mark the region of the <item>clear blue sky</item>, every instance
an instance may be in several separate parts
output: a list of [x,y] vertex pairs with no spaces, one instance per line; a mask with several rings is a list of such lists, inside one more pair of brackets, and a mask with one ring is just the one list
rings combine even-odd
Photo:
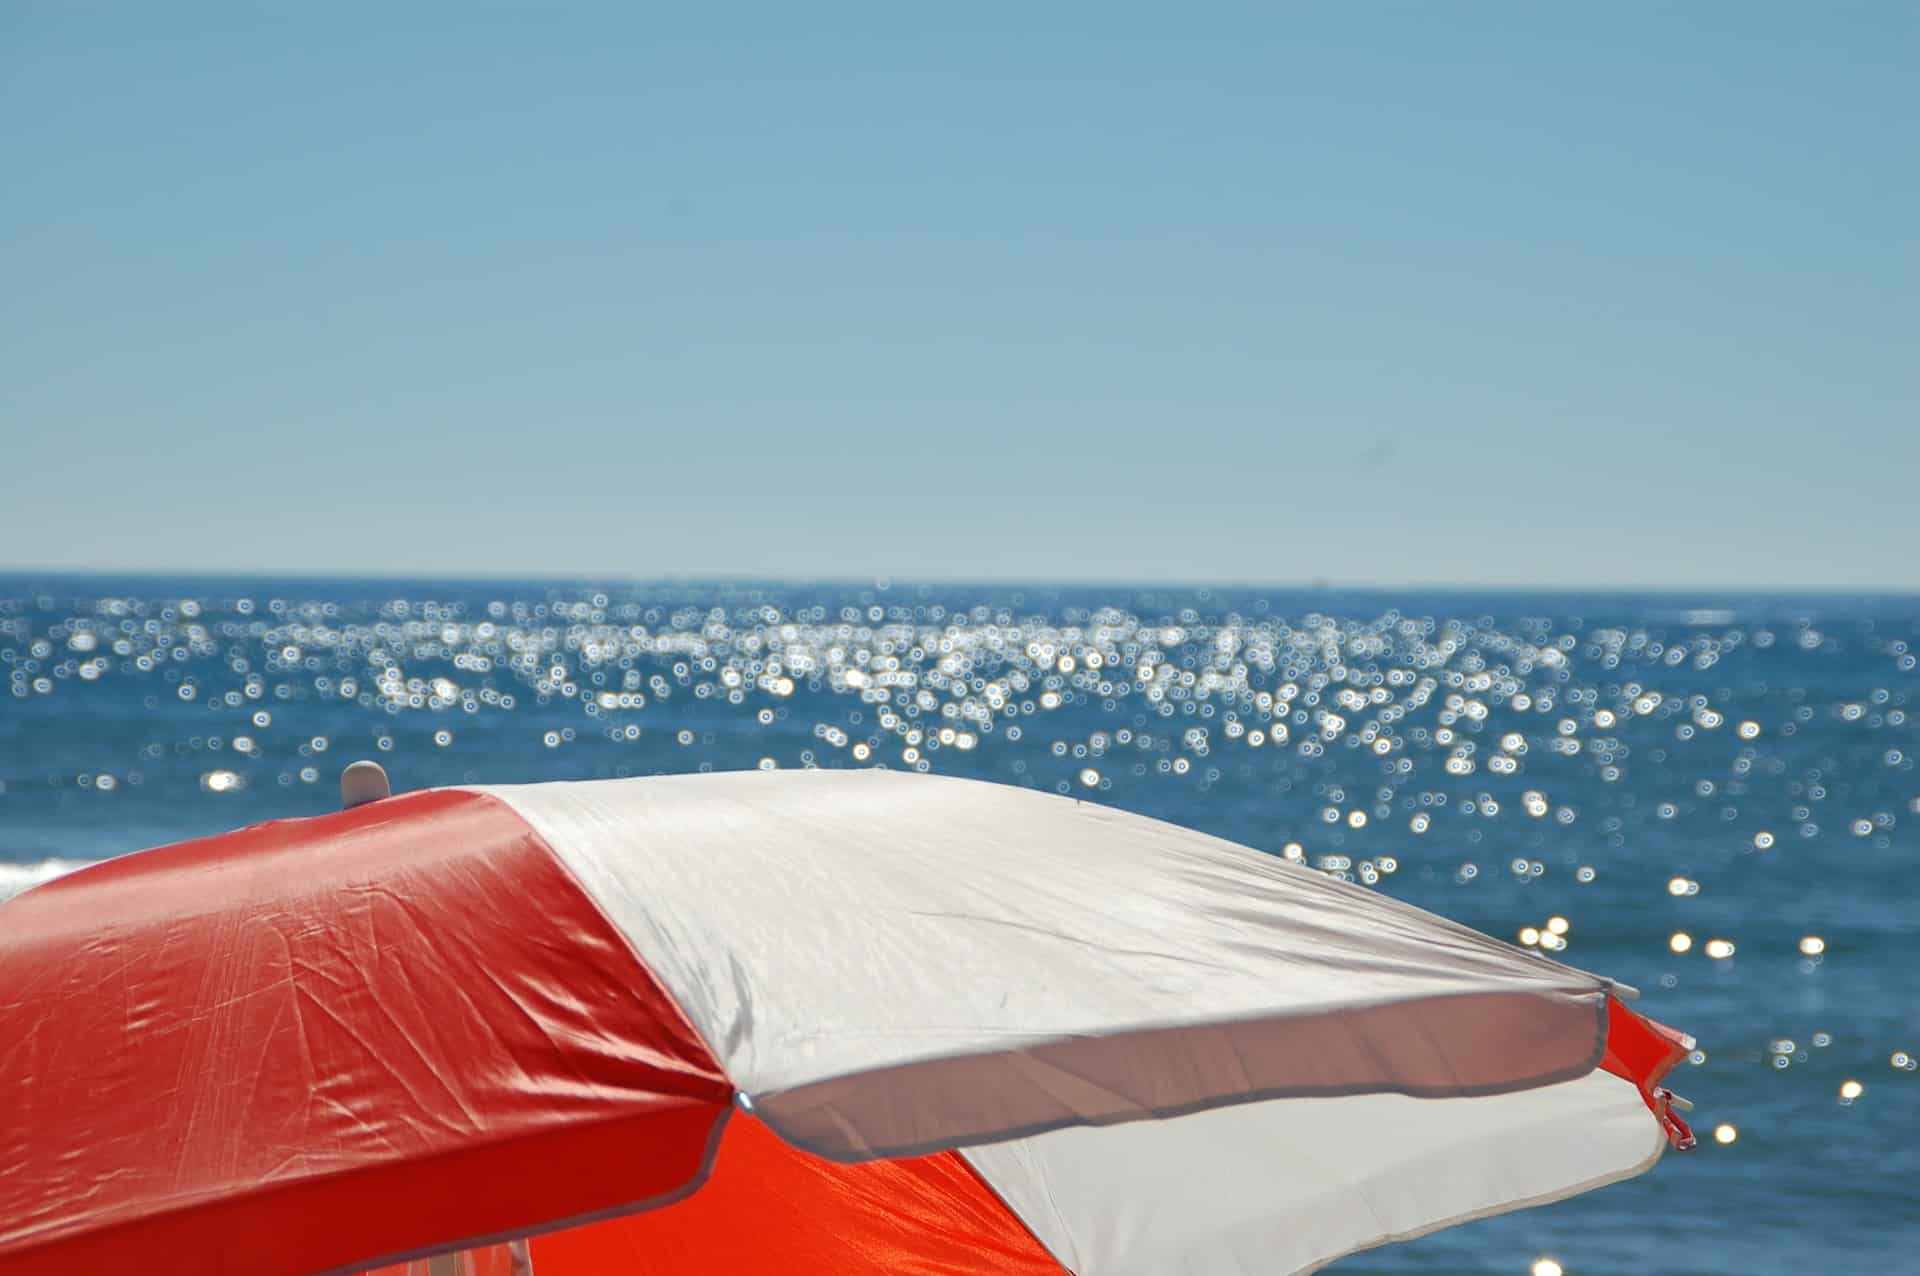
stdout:
[[967,577],[1920,588],[1920,6],[1910,4],[1462,5],[575,6],[19,4],[0,10],[0,565],[35,568]]

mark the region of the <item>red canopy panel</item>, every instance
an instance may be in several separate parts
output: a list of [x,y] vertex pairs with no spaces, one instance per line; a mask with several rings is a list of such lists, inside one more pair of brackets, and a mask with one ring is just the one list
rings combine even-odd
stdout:
[[1683,1033],[1640,1015],[1615,997],[1610,997],[1608,1004],[1608,1029],[1607,1048],[1601,1064],[1603,1070],[1633,1082],[1645,1094],[1650,1095],[1691,1048],[1691,1043]]
[[691,1197],[665,1208],[533,1239],[531,1251],[535,1276],[702,1276],[707,1273],[754,1276],[1062,1276],[1063,1268],[958,1153],[946,1152],[912,1159],[846,1164],[823,1160],[787,1144],[755,1118],[738,1116],[728,1124],[712,1178]]
[[1694,1134],[1674,1109],[1674,1097],[1660,1085],[1666,1076],[1692,1049],[1693,1041],[1681,1032],[1635,1013],[1615,997],[1609,997],[1608,1008],[1609,1036],[1600,1069],[1633,1083],[1671,1143],[1684,1150],[1694,1146]]
[[538,837],[500,802],[469,792],[415,794],[316,819],[278,822],[109,862],[29,892],[6,905],[0,981],[0,1276],[62,1276],[97,1271],[288,1276],[356,1267],[674,1196],[698,1185],[733,1088],[673,1002]]

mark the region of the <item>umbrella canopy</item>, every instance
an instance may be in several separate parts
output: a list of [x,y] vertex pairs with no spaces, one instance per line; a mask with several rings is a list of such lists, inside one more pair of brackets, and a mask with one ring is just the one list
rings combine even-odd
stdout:
[[1261,852],[1109,808],[978,782],[873,771],[733,774],[430,791],[159,849],[81,870],[0,908],[0,1276],[128,1269],[269,1276],[357,1270],[537,1232],[536,1273],[633,1271],[1226,1273],[1304,1271],[1352,1250],[1581,1191],[1646,1170],[1680,1130],[1657,1086],[1686,1043],[1624,1007],[1611,983]]

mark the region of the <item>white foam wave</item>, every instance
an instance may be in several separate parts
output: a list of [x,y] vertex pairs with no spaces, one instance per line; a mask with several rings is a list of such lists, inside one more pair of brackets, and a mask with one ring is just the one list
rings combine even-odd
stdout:
[[0,863],[0,901],[6,900],[33,886],[49,881],[66,873],[87,866],[87,861],[50,859],[32,863]]

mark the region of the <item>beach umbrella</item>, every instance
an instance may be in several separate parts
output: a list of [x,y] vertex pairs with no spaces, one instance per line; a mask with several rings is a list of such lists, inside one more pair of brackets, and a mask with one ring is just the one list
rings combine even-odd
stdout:
[[415,1272],[656,1273],[1279,1273],[1308,1270],[1350,1251],[1590,1189],[1643,1171],[1686,1133],[1659,1082],[1690,1043],[1624,1006],[1622,987],[1278,857],[1096,804],[973,781],[865,771],[743,773],[423,791],[131,855],[71,874],[0,904],[0,1276],[116,1272],[292,1276],[410,1264]]

